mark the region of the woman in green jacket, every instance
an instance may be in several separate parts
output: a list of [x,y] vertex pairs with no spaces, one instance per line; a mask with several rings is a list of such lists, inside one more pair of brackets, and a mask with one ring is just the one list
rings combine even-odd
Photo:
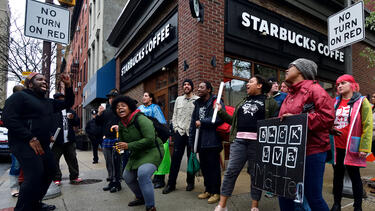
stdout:
[[145,116],[137,108],[135,100],[127,96],[117,96],[112,103],[112,109],[120,118],[119,126],[115,128],[119,131],[119,141],[117,145],[118,149],[130,150],[130,156],[123,175],[125,182],[135,195],[136,199],[128,204],[128,206],[146,205],[146,210],[155,211],[154,190],[151,177],[161,163],[164,152],[161,139],[157,137],[152,121]]

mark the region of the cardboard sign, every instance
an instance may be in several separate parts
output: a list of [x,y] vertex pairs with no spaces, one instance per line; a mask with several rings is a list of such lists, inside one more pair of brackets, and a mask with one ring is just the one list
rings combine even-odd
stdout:
[[297,202],[302,202],[303,198],[303,192],[305,161],[305,155],[307,132],[307,114],[289,116],[282,121],[278,118],[263,120],[258,121],[257,126],[258,130],[256,152],[257,152],[256,161],[254,165],[255,179],[255,187],[272,193],[281,196],[288,198],[293,199]]

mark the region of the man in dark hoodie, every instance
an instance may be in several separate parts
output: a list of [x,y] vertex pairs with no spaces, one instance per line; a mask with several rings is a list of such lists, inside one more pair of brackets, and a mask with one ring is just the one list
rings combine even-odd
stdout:
[[[109,185],[103,188],[104,191],[109,191],[112,193],[121,190],[121,185],[120,181],[121,175],[121,159],[119,153],[114,153],[113,146],[117,140],[115,131],[111,131],[111,127],[118,124],[119,119],[116,115],[110,108],[110,106],[103,107],[99,105],[98,114],[95,120],[98,125],[102,127],[103,136],[103,140],[102,144],[104,157],[106,161],[106,166],[108,173],[108,177]],[[109,105],[111,105],[114,98],[119,95],[117,90],[113,89],[107,94]]]
[[14,154],[19,162],[24,173],[24,181],[21,186],[17,203],[14,211],[54,210],[56,206],[43,204],[41,201],[46,193],[56,171],[55,160],[49,146],[54,132],[52,127],[53,125],[53,113],[69,108],[74,104],[74,96],[69,75],[63,73],[61,80],[65,85],[66,100],[62,101],[53,100],[45,97],[48,87],[45,76],[34,72],[29,75],[25,81],[26,89],[15,93],[7,99],[4,108],[2,119],[5,125],[8,129],[9,144],[13,154]]
[[[80,125],[80,121],[75,111],[70,108],[58,112],[54,114],[54,126],[53,131],[57,130],[57,127],[61,129],[53,145],[52,150],[54,154],[56,162],[56,172],[55,176],[53,180],[56,185],[61,185],[62,174],[59,166],[59,162],[62,155],[63,155],[68,167],[70,175],[69,176],[71,183],[78,183],[83,180],[79,177],[79,171],[78,162],[76,156],[76,141],[75,132],[73,127]],[[63,101],[65,98],[64,94],[60,93],[57,93],[53,96],[55,100]]]
[[[213,105],[217,97],[212,94],[213,89],[211,83],[207,81],[201,82],[198,87],[198,95],[200,98],[194,102],[195,106],[192,116],[191,124],[189,134],[189,146],[194,147],[194,142],[196,134],[196,129],[199,128],[199,135],[197,151],[198,151],[200,159],[200,165],[204,179],[205,191],[197,196],[200,199],[208,199],[208,203],[216,203],[220,197],[221,174],[220,165],[220,153],[222,149],[222,143],[220,138],[216,132],[216,128],[224,122],[218,117],[216,118],[215,123],[211,123],[214,110]],[[222,108],[225,108],[223,103],[221,102]]]

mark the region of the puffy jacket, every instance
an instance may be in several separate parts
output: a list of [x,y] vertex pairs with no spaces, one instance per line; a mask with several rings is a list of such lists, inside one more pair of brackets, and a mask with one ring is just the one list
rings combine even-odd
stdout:
[[308,112],[308,127],[307,140],[306,155],[310,155],[330,150],[329,131],[332,127],[335,119],[334,103],[334,99],[330,97],[328,93],[315,81],[309,80],[304,80],[290,87],[289,92],[280,109],[279,116],[280,117],[284,114],[288,113],[295,114],[299,114],[303,112]]
[[[74,119],[68,119],[68,134],[67,138],[69,142],[75,142],[76,140],[75,132],[73,127],[75,126],[79,126],[80,124],[80,120],[75,111],[71,109],[66,109],[66,113],[72,113],[74,117],[72,118]],[[64,142],[63,122],[63,118],[62,113],[61,111],[54,113],[53,117],[54,121],[53,131],[57,131],[56,130],[59,126],[61,129],[57,138],[55,142],[55,144],[62,145]]]
[[19,147],[30,147],[29,142],[33,137],[37,137],[41,144],[44,150],[49,149],[50,139],[54,132],[53,129],[53,114],[57,112],[61,112],[61,110],[70,108],[74,103],[74,94],[72,88],[65,88],[65,94],[66,96],[64,101],[56,100],[43,97],[45,96],[40,96],[28,89],[17,92],[13,94],[6,100],[2,118],[4,124],[8,129],[9,144],[11,149]]
[[[211,95],[211,97],[205,103],[202,98],[197,99],[194,103],[195,107],[193,112],[191,121],[189,135],[190,133],[189,140],[189,146],[192,147],[194,146],[195,137],[196,131],[196,127],[195,122],[199,119],[201,123],[198,143],[198,152],[202,148],[222,148],[221,140],[216,131],[216,128],[224,122],[222,121],[218,115],[214,124],[211,122],[214,111],[213,106],[214,101],[217,97],[215,95]],[[201,107],[206,107],[205,112],[201,118],[199,112]],[[224,104],[220,101],[223,109],[225,109]]]

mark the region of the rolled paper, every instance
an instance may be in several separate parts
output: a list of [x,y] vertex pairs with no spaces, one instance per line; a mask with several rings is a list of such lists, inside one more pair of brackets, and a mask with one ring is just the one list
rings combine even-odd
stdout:
[[199,130],[201,129],[197,128],[196,131],[194,145],[194,153],[198,152],[197,151],[198,144],[199,134]]
[[55,132],[55,133],[53,137],[54,142],[51,142],[49,147],[52,149],[53,145],[56,140],[59,133],[61,129],[62,128],[58,127]]
[[[222,95],[222,93],[224,86],[224,82],[221,82],[220,85],[217,98],[216,100],[216,104],[220,104],[220,100]],[[218,110],[217,105],[214,110],[214,111],[212,119],[212,123],[215,123],[217,115]]]

